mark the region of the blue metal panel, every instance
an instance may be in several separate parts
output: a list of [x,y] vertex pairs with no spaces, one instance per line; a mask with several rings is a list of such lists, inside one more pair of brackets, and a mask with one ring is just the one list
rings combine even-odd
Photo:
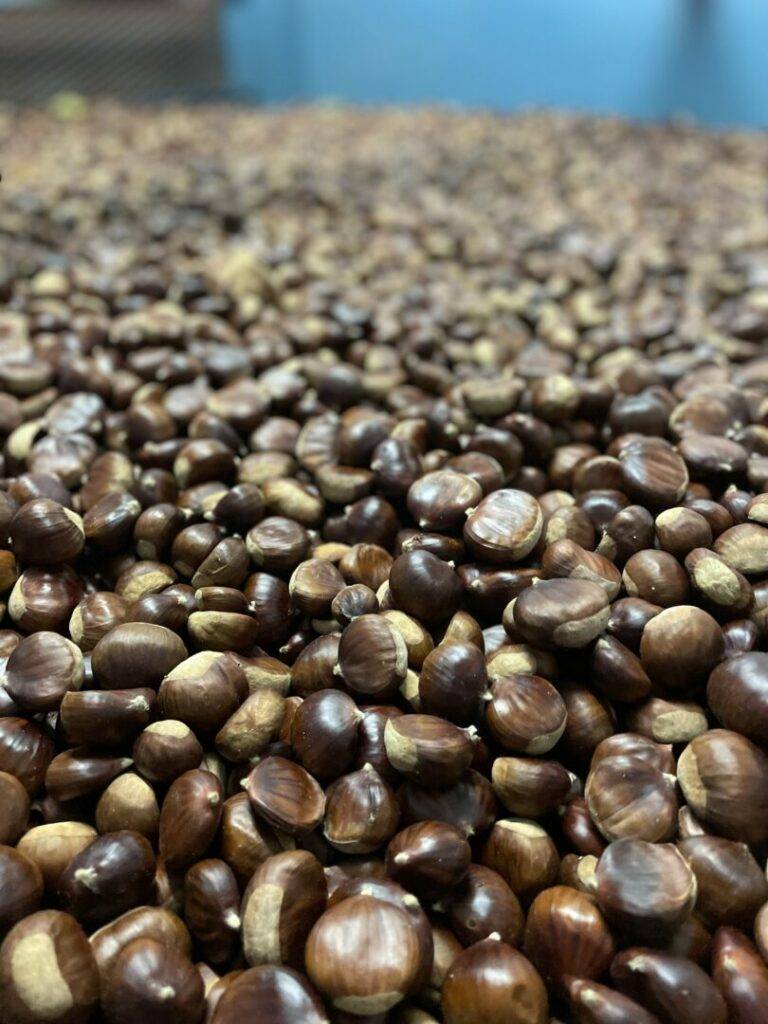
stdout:
[[227,0],[223,17],[231,87],[244,96],[276,102],[333,98],[362,103],[453,102],[507,109],[538,104],[656,118],[686,112],[710,122],[768,123],[768,3],[763,0]]

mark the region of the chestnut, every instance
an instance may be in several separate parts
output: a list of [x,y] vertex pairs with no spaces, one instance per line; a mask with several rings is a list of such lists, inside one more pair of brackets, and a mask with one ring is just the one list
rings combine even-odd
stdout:
[[654,509],[667,509],[677,504],[684,495],[689,483],[689,476],[685,461],[672,447],[653,438],[642,438],[629,444],[618,454],[621,465],[623,489],[630,498]]
[[300,650],[290,669],[290,682],[292,693],[304,698],[319,690],[333,688],[338,685],[336,670],[340,640],[340,634],[333,633],[315,638],[312,630],[310,642],[304,641],[305,646]]
[[396,1005],[412,990],[419,969],[420,953],[418,933],[407,912],[395,905],[372,896],[360,895],[348,898],[326,910],[315,923],[307,939],[305,955],[307,973],[312,981],[336,1010],[366,1015],[384,1012]]
[[325,797],[316,780],[300,766],[280,756],[269,756],[258,763],[247,776],[247,793],[256,811],[271,825],[293,835],[311,832],[322,820],[325,810]]
[[613,600],[618,594],[621,587],[621,575],[613,562],[596,552],[586,550],[574,541],[564,537],[549,544],[542,553],[542,577],[551,578],[584,579],[596,583],[605,590],[609,600]]
[[289,850],[269,857],[260,865],[249,882],[242,899],[242,934],[243,952],[248,964],[283,963],[299,968],[303,966],[305,943],[312,927],[325,909],[328,895],[325,876],[321,865],[312,854],[304,850]]
[[158,692],[158,704],[163,717],[182,721],[198,735],[217,733],[246,697],[248,686],[243,669],[231,654],[207,650],[191,656],[178,664],[164,676]]
[[547,992],[540,975],[526,957],[494,934],[464,950],[451,964],[443,984],[441,1004],[445,1024],[475,1024],[479,1020],[492,1024],[546,1024],[549,1020],[549,1002]]
[[636,839],[654,843],[666,841],[673,837],[677,827],[677,802],[674,786],[674,777],[665,774],[654,765],[630,753],[611,756],[599,761],[590,771],[585,785],[585,796],[592,820],[603,836],[611,842],[621,839]]
[[468,733],[444,719],[428,715],[402,715],[388,719],[384,731],[384,741],[387,759],[392,767],[401,774],[426,786],[438,787],[451,785],[457,781],[472,762],[473,746],[471,737]]
[[230,867],[223,860],[211,858],[199,861],[187,870],[184,879],[184,917],[191,933],[203,951],[208,962],[218,966],[229,963],[238,951],[241,919],[239,915],[240,893],[236,878]]
[[173,781],[162,803],[159,827],[159,852],[166,864],[173,869],[185,869],[204,856],[217,833],[222,811],[222,785],[211,772],[200,769],[194,769],[186,772]]
[[715,932],[712,954],[712,979],[726,1002],[729,1014],[728,1019],[736,1024],[745,1024],[758,1019],[764,1012],[768,995],[768,968],[750,939],[735,928],[721,927]]
[[370,854],[391,839],[397,828],[400,812],[396,796],[386,781],[382,779],[372,765],[366,763],[360,770],[343,776],[330,785],[326,793],[326,804],[323,833],[328,843],[336,849],[349,854]]
[[62,907],[83,923],[91,927],[101,924],[136,906],[150,902],[153,895],[155,860],[151,845],[143,835],[127,830],[100,835],[72,858],[59,876],[57,886],[58,897]]
[[569,999],[569,1004],[576,1024],[657,1024],[658,1018],[647,1011],[635,1001],[608,987],[588,979],[567,978],[565,984]]
[[471,859],[471,850],[465,836],[454,826],[438,821],[422,821],[409,826],[394,836],[387,847],[386,858],[386,867],[388,875],[422,900],[437,900],[459,884],[466,875]]
[[532,644],[545,647],[574,648],[584,647],[606,629],[610,613],[608,596],[602,586],[588,579],[567,578],[542,580],[524,591],[515,599],[513,615],[515,625],[523,639]]
[[241,763],[251,760],[263,752],[277,733],[283,718],[285,700],[281,695],[270,689],[263,689],[252,693],[224,723],[216,734],[215,743],[217,751],[229,761]]
[[73,917],[59,910],[43,910],[25,917],[12,928],[0,947],[0,990],[3,994],[3,1016],[14,1024],[38,1024],[42,1019],[57,1024],[86,1024],[97,1007],[100,991],[97,967],[86,935]]
[[294,607],[304,614],[317,619],[328,618],[333,599],[344,586],[345,580],[338,568],[332,562],[319,558],[312,558],[299,564],[294,570],[289,583],[289,592]]
[[685,799],[692,811],[704,824],[723,836],[752,845],[764,844],[768,838],[768,794],[768,759],[762,751],[739,733],[723,729],[711,729],[696,736],[681,753],[677,766],[677,778]]
[[560,860],[554,840],[540,824],[529,820],[511,818],[496,820],[481,851],[481,863],[499,873],[522,902],[527,904],[537,893],[553,884],[557,878]]
[[13,845],[22,835],[26,828],[29,816],[30,806],[30,801],[28,793],[19,779],[5,771],[0,771],[0,844]]
[[422,664],[418,685],[418,692],[421,709],[425,714],[445,718],[458,725],[468,725],[473,721],[479,708],[481,699],[487,688],[488,678],[482,651],[475,644],[463,642],[447,642],[439,645],[427,654]]
[[525,754],[540,755],[554,748],[566,728],[567,710],[562,698],[553,685],[541,677],[532,675],[512,675],[495,679],[492,684],[486,708],[486,722],[493,738],[506,749]]
[[67,743],[74,745],[88,745],[101,748],[119,748],[128,743],[151,721],[155,703],[155,693],[149,687],[123,690],[88,690],[76,692],[69,691],[63,695],[59,709],[59,722]]
[[566,886],[554,886],[539,893],[530,906],[524,932],[523,950],[548,984],[561,989],[567,976],[598,979],[609,966],[615,951],[614,941],[600,910],[590,895]]
[[84,747],[75,747],[56,755],[48,765],[45,775],[45,784],[48,795],[59,800],[66,801],[101,792],[115,777],[132,765],[131,758],[114,756],[107,753],[94,752]]
[[187,956],[191,953],[192,946],[190,934],[184,922],[173,912],[165,908],[153,906],[141,906],[123,913],[91,934],[89,941],[101,979],[106,981],[117,956],[125,946],[139,938],[152,939]]
[[137,832],[150,840],[154,840],[158,832],[160,811],[156,795],[151,786],[142,778],[134,772],[127,772],[112,781],[103,792],[96,807],[94,819],[100,833],[120,831],[126,829]]
[[661,697],[649,697],[644,701],[635,705],[624,713],[624,721],[627,727],[639,734],[662,744],[686,743],[708,729],[708,722],[706,712],[702,706],[692,701],[668,700]]
[[200,764],[204,750],[195,735],[185,723],[172,719],[164,719],[147,725],[134,742],[132,753],[135,767],[150,781],[168,783]]
[[339,690],[325,689],[308,695],[297,708],[292,720],[290,731],[290,741],[297,759],[308,772],[321,782],[328,782],[337,778],[347,770],[353,761],[358,744],[358,730],[362,715],[351,697]]
[[728,926],[750,931],[757,913],[768,898],[768,880],[746,844],[716,836],[704,834],[685,838],[678,842],[679,851],[689,864],[697,880],[696,912],[708,928]]
[[83,682],[83,659],[81,651],[74,643],[55,633],[41,631],[21,640],[11,653],[6,666],[5,687],[13,699],[23,708],[32,713],[56,710],[66,692],[79,689]]
[[595,871],[594,895],[609,923],[623,936],[633,941],[658,945],[669,939],[690,914],[697,899],[697,878],[682,852],[671,845],[653,843],[632,839],[621,839],[610,844],[600,856]]
[[522,937],[524,918],[522,909],[517,898],[503,878],[496,871],[479,864],[470,864],[465,880],[447,898],[447,910],[452,931],[464,946],[470,946],[497,932],[501,940],[513,946],[518,946]]
[[408,781],[397,791],[404,824],[424,820],[438,820],[454,825],[467,836],[487,831],[493,824],[497,811],[497,802],[492,785],[485,776],[476,771],[469,770],[452,786],[439,789],[430,789]]
[[138,1017],[154,1024],[173,1021],[182,1024],[199,1024],[205,1006],[203,982],[190,960],[176,949],[166,946],[151,938],[137,938],[124,946],[115,958],[103,986],[102,1004],[107,1024],[127,1024]]
[[512,813],[523,817],[536,818],[556,810],[563,804],[573,789],[575,777],[556,761],[533,758],[511,757],[499,757],[494,760],[491,774],[494,790],[504,807]]
[[507,564],[522,560],[536,545],[543,527],[543,517],[540,505],[533,496],[523,491],[509,488],[495,491],[484,498],[470,511],[463,530],[464,540],[470,550],[480,561]]
[[707,683],[707,703],[719,721],[725,728],[733,730],[760,744],[768,743],[768,653],[753,651],[729,658],[714,668]]
[[614,959],[610,969],[610,976],[619,991],[635,1000],[648,1011],[656,1015],[665,1024],[725,1024],[727,1017],[726,1004],[711,979],[696,963],[684,957],[641,947],[631,947],[620,952]]
[[638,598],[666,609],[685,603],[689,592],[689,584],[687,574],[674,556],[664,551],[649,549],[644,549],[635,553],[627,560],[622,575],[623,582],[627,595],[632,598]]
[[116,626],[100,639],[93,650],[92,663],[94,676],[101,689],[123,689],[128,680],[135,687],[148,687],[156,690],[164,676],[187,657],[187,651],[182,641],[176,633],[164,627],[141,622],[128,622]]
[[640,647],[640,656],[643,667],[653,682],[668,692],[677,693],[691,691],[706,680],[710,672],[722,659],[724,652],[724,642],[722,632],[716,621],[706,612],[693,606],[681,604],[673,608],[665,609],[647,623],[643,632]]
[[461,583],[452,566],[427,550],[415,549],[398,556],[393,562],[389,576],[389,590],[395,607],[421,622],[432,624],[445,621],[457,610],[462,592]]
[[579,854],[599,857],[606,845],[605,841],[595,826],[590,815],[586,800],[577,796],[570,800],[562,810],[561,826],[564,838]]
[[330,1024],[322,1002],[303,974],[286,966],[269,964],[253,967],[240,973],[226,988],[216,1004],[209,1024],[238,1024],[246,1019],[255,1024],[319,1024]]
[[19,560],[28,565],[54,565],[74,559],[83,549],[85,542],[83,520],[72,510],[47,497],[41,497],[23,503],[14,514],[9,525],[9,532],[16,556]]
[[381,615],[364,615],[347,624],[342,634],[338,650],[338,673],[349,689],[368,698],[383,698],[393,695],[405,678],[407,667],[407,649],[399,632]]
[[0,846],[0,936],[4,935],[15,923],[38,909],[43,895],[43,877],[35,861],[17,849],[7,846]]
[[74,857],[91,843],[97,836],[96,830],[90,824],[74,821],[58,821],[38,825],[31,828],[22,836],[17,845],[17,850],[35,863],[41,872],[47,892],[55,891],[60,875]]
[[7,601],[8,613],[11,619],[20,629],[30,633],[41,630],[63,631],[75,608],[83,596],[82,580],[68,565],[57,568],[29,567],[19,576]]
[[247,794],[241,791],[225,801],[223,805],[219,838],[219,854],[232,869],[242,887],[246,884],[256,869],[266,858],[282,849],[276,833],[270,826],[256,817]]

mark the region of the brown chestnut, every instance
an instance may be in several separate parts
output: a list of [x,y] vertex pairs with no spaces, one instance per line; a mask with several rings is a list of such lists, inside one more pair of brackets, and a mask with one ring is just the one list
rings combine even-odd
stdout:
[[561,989],[567,976],[598,979],[610,965],[615,949],[614,942],[604,918],[592,897],[578,890],[565,886],[554,886],[539,893],[531,904],[526,921],[523,948],[525,953],[548,984]]
[[217,832],[222,812],[222,784],[211,772],[200,769],[186,771],[172,783],[163,801],[159,825],[159,851],[166,864],[173,869],[186,869],[205,855]]
[[276,854],[266,859],[255,872],[244,893],[242,903],[242,934],[243,952],[248,964],[283,963],[298,967],[303,966],[305,943],[312,927],[325,909],[327,900],[327,886],[322,867],[312,854],[304,850],[294,850]]
[[371,896],[357,895],[336,904],[322,914],[310,932],[306,946],[306,969],[310,979],[336,1009],[365,1016],[387,1011],[398,1003],[412,990],[420,964],[420,952],[418,934],[406,911],[393,904]]
[[44,910],[30,915],[16,924],[0,945],[0,990],[3,994],[2,1013],[9,1024],[38,1024],[42,1019],[57,1024],[85,1024],[96,1009],[99,998],[99,977],[95,961],[85,934],[72,916],[57,910]]
[[422,821],[409,826],[394,836],[387,847],[386,864],[388,875],[422,900],[437,900],[454,888],[465,878],[471,859],[471,850],[465,836],[454,826],[435,821]]
[[610,844],[600,856],[595,872],[594,894],[605,916],[621,935],[632,941],[640,941],[658,945],[669,939],[692,911],[697,895],[697,879],[681,851],[668,844],[659,844],[631,839],[621,839]]
[[149,1024],[198,1024],[203,1014],[205,1003],[203,981],[190,960],[182,953],[151,938],[137,938],[124,946],[115,958],[103,987],[102,1004],[107,1024],[126,1024],[137,1019],[145,1020]]
[[549,1003],[546,989],[540,975],[528,959],[497,936],[493,935],[465,949],[450,966],[442,988],[441,1006],[445,1024],[476,1024],[480,1019],[487,1024],[546,1024],[549,1020]]

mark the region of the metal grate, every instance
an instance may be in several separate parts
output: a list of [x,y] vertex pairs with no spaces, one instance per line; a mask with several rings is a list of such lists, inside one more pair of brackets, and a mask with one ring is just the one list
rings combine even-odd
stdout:
[[219,28],[219,0],[62,0],[8,7],[0,4],[0,102],[41,103],[60,91],[71,91],[89,95],[108,95],[122,99],[148,101],[170,98],[209,99],[222,95],[224,81]]

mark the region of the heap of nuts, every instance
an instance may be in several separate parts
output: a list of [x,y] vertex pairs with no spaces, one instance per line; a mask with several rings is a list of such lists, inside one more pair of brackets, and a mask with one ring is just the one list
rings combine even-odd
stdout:
[[0,111],[0,144],[8,154],[0,225],[0,1024],[712,1024],[768,1022],[768,443],[768,138],[539,114],[512,118],[450,112],[135,110],[98,104],[64,127],[43,111]]

